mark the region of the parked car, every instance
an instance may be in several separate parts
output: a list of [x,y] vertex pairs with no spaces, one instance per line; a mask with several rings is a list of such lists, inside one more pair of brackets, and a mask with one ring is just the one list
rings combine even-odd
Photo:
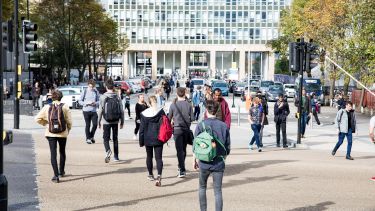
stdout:
[[279,82],[274,82],[275,87],[276,86],[280,86],[283,87],[283,83]]
[[70,108],[75,109],[80,108],[79,103],[78,103],[81,93],[79,88],[59,88],[58,90],[62,92],[63,96],[61,103],[63,103],[67,105],[69,105]]
[[283,94],[284,96],[284,91],[283,87],[281,87],[276,85],[272,85],[271,87],[270,85],[268,92],[267,90],[265,97],[266,95],[266,98],[269,102],[273,101],[277,101],[278,99],[279,94]]
[[272,81],[261,81],[260,84],[260,90],[262,93],[263,94],[264,94],[268,91],[270,86],[274,85],[274,82]]
[[244,82],[239,82],[237,83],[236,83],[233,89],[233,94],[236,95],[241,95],[247,86],[248,84]]
[[[254,98],[257,94],[258,90],[259,92],[259,87],[257,86],[250,86],[250,94],[251,98]],[[248,89],[247,86],[241,94],[241,100],[244,101],[246,100],[246,96],[248,95]]]
[[195,78],[190,81],[192,82],[194,86],[194,90],[196,90],[198,86],[199,86],[203,87],[205,83],[205,80],[200,78]]
[[134,93],[138,93],[142,92],[142,89],[140,85],[136,84],[134,83],[136,82],[128,81],[127,81]]
[[115,86],[120,87],[121,90],[127,92],[129,89],[131,94],[132,92],[133,94],[133,89],[132,91],[130,84],[129,86],[128,82],[124,81],[115,81],[114,84]]
[[284,84],[283,86],[286,97],[291,98],[293,97],[294,99],[295,93],[295,84]]
[[229,94],[229,89],[228,84],[224,81],[218,81],[214,83],[212,87],[212,90],[214,90],[218,88],[221,90],[223,96],[228,96]]

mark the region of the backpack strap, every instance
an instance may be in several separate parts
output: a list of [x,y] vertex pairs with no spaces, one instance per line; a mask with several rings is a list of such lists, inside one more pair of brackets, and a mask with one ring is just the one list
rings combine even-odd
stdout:
[[87,88],[84,90],[84,94],[82,99],[83,103],[86,97],[87,89]]

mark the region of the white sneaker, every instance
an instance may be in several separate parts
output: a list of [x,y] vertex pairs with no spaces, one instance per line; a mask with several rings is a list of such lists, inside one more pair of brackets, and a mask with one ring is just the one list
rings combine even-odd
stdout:
[[133,137],[133,140],[137,140],[137,136],[135,134]]
[[125,117],[125,120],[129,120],[129,118]]
[[88,144],[92,144],[92,141],[89,139],[87,139],[86,142]]
[[119,162],[121,160],[118,158],[114,157],[113,162]]

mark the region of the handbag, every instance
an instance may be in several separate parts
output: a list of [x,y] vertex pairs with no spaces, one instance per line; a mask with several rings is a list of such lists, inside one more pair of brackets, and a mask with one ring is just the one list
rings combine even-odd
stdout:
[[188,136],[189,138],[187,142],[190,145],[194,144],[193,143],[194,135],[192,131],[188,125],[188,124],[178,107],[176,103],[175,105],[178,112],[182,118],[186,126],[187,129],[188,127],[188,131],[185,132],[188,132]]

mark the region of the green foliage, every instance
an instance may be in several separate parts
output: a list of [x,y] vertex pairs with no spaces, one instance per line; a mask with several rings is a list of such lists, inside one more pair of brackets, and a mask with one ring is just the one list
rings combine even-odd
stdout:
[[291,73],[289,71],[289,60],[285,57],[283,58],[281,58],[276,61],[275,66],[275,74],[287,74]]

